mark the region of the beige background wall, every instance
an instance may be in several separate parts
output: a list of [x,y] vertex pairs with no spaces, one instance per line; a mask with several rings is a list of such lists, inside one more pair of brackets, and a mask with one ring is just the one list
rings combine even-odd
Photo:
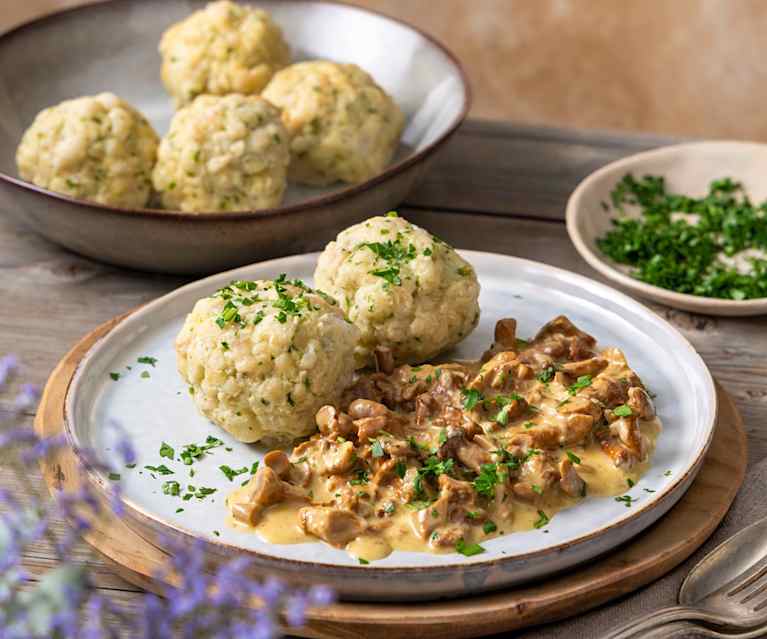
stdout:
[[[767,0],[354,0],[359,4],[412,22],[445,42],[463,61],[472,80],[475,96],[473,116],[514,120],[518,122],[609,129],[639,130],[703,137],[728,137],[767,140]],[[82,0],[0,0],[0,27]]]

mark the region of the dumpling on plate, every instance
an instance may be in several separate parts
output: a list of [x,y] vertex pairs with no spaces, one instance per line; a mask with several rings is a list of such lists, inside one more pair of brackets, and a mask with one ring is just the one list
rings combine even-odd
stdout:
[[339,64],[327,61],[311,61],[297,63],[277,72],[261,95],[281,109],[283,121],[291,137],[291,149],[292,159],[288,177],[294,181],[311,185],[326,185],[339,181],[354,183],[362,182],[382,172],[394,155],[403,129],[405,118],[397,104],[364,70],[353,64]]
[[159,139],[149,122],[131,105],[111,93],[102,94],[67,100],[40,112],[24,134],[17,150],[16,160],[20,177],[39,186],[74,197],[117,207],[145,207],[151,194],[151,173],[155,162]]
[[188,212],[253,210],[279,206],[285,190],[289,152],[288,137],[276,108],[260,97],[232,94],[227,96],[201,96],[175,113],[168,133],[161,142],[153,175],[154,188],[159,192],[164,207]]
[[342,231],[334,241],[329,243],[320,256],[314,276],[316,286],[336,299],[349,318],[362,332],[356,352],[357,363],[360,367],[374,363],[375,350],[382,347],[391,353],[395,364],[425,362],[464,339],[477,325],[480,311],[478,301],[480,288],[475,271],[454,249],[426,231],[408,222],[394,213],[374,217]]
[[316,430],[315,414],[323,405],[336,403],[351,380],[354,369],[354,349],[359,333],[358,329],[346,320],[338,304],[326,295],[316,292],[298,280],[288,281],[283,276],[273,281],[234,281],[211,296],[197,301],[175,341],[178,370],[188,384],[198,411],[242,442],[263,441],[270,444],[287,442]]
[[290,51],[279,26],[274,23],[268,13],[253,7],[240,5],[226,0],[211,3],[171,27],[163,34],[159,48],[162,58],[161,77],[168,91],[174,97],[177,108],[189,103],[200,94],[224,95],[231,93],[256,94],[264,88],[275,72],[290,63]]

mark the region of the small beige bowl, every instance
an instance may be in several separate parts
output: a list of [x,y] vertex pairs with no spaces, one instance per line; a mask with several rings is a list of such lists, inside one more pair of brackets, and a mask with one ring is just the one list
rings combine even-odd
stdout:
[[566,211],[567,231],[578,252],[592,267],[623,288],[641,297],[687,311],[720,316],[746,316],[767,314],[767,298],[737,301],[682,294],[644,283],[631,277],[625,266],[617,264],[602,254],[597,247],[596,240],[611,228],[611,220],[617,213],[611,209],[605,212],[601,202],[610,202],[610,193],[625,174],[632,173],[637,177],[650,174],[665,176],[667,186],[671,191],[697,196],[705,195],[712,180],[729,176],[743,184],[752,201],[759,202],[767,199],[767,144],[727,141],[714,141],[680,144],[640,153],[612,163],[592,173],[579,184],[569,199]]

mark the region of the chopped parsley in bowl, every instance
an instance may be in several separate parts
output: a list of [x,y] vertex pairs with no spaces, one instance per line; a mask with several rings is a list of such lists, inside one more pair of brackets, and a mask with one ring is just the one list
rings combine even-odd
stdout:
[[[613,209],[624,215],[630,207],[638,210],[638,216],[623,215],[612,219],[612,228],[595,242],[600,251],[615,262],[629,267],[629,275],[643,282],[680,293],[706,297],[740,301],[767,297],[767,202],[753,204],[740,183],[728,177],[711,181],[707,196],[698,198],[669,192],[662,176],[647,175],[638,179],[629,173],[624,176],[610,194]],[[603,208],[609,212],[612,208],[603,201]]]

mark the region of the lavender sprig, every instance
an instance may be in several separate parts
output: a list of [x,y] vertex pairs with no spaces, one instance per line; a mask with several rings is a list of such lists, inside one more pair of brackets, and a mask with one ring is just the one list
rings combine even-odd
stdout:
[[[138,610],[130,614],[98,591],[84,565],[73,562],[74,549],[104,511],[105,504],[86,478],[87,471],[114,472],[93,450],[78,450],[83,463],[77,491],[60,491],[51,496],[27,479],[30,465],[54,454],[66,443],[62,436],[42,439],[22,423],[24,414],[35,407],[40,392],[36,386],[22,383],[17,391],[9,418],[0,424],[0,452],[16,475],[20,485],[29,486],[33,498],[22,497],[0,487],[0,639],[120,639],[126,637],[145,639],[271,639],[279,635],[281,623],[293,627],[304,625],[308,608],[330,605],[335,595],[325,587],[294,589],[275,579],[258,580],[248,559],[238,557],[214,567],[208,560],[202,541],[185,547],[170,541],[165,545],[171,558],[166,569],[157,576],[168,584],[160,597],[146,593]],[[59,564],[35,581],[22,567],[22,556],[27,545],[47,539],[59,557]],[[118,434],[115,450],[122,463],[129,466],[136,463],[136,453],[118,423],[106,424]],[[17,357],[8,355],[0,358],[0,391],[7,389],[21,367]],[[109,482],[107,505],[118,517],[122,512],[119,483]],[[56,518],[63,518],[71,524],[65,534],[56,534],[52,525]]]

